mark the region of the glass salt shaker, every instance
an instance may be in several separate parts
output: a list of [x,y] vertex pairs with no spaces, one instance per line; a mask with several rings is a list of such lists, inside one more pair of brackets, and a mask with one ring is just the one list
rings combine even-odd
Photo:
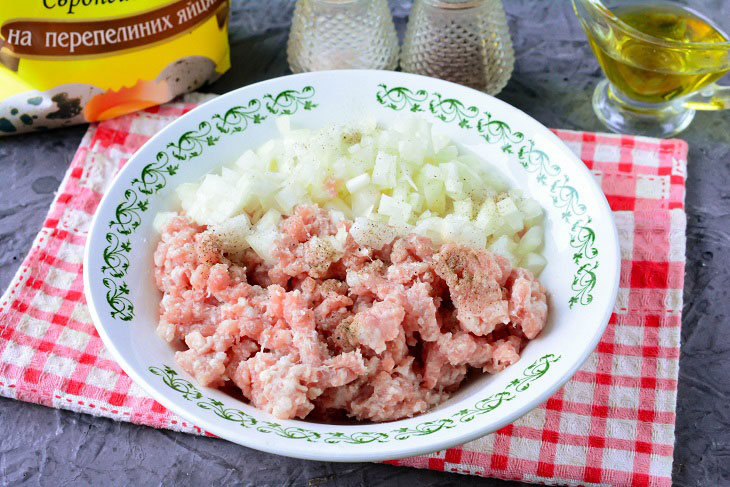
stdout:
[[287,54],[290,67],[294,73],[320,70],[369,68],[374,69],[396,69],[398,60],[398,40],[391,14],[386,0],[297,0],[288,41]]
[[505,86],[511,75],[514,64],[514,52],[503,6],[501,0],[415,0],[411,13],[401,54],[401,68],[405,71],[444,79],[468,86],[495,95]]

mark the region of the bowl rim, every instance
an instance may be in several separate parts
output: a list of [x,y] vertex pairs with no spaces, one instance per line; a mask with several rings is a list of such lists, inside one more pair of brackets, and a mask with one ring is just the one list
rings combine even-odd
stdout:
[[[83,265],[84,292],[91,317],[103,343],[114,359],[128,376],[151,397],[169,410],[207,432],[237,444],[269,453],[308,460],[341,462],[378,461],[392,460],[431,453],[466,443],[496,431],[514,422],[549,399],[574,376],[596,347],[607,327],[618,294],[621,258],[617,228],[608,201],[588,168],[551,130],[521,110],[503,101],[479,91],[454,83],[421,75],[383,70],[329,70],[283,76],[262,81],[241,87],[204,102],[167,125],[137,149],[109,184],[95,211],[90,225],[84,252]],[[284,80],[303,80],[325,76],[337,76],[343,73],[375,73],[385,76],[394,76],[409,80],[440,84],[470,91],[475,96],[487,97],[498,106],[542,128],[542,135],[562,150],[565,156],[592,184],[591,192],[597,195],[596,207],[597,213],[607,213],[609,217],[610,237],[605,240],[607,251],[613,245],[614,256],[607,255],[607,260],[613,258],[613,272],[606,277],[613,277],[609,302],[600,320],[600,324],[579,359],[544,391],[530,398],[523,406],[516,408],[499,421],[475,429],[461,428],[448,437],[426,441],[417,446],[407,444],[394,448],[388,448],[389,453],[359,451],[351,448],[341,450],[334,458],[331,452],[321,452],[315,448],[290,450],[283,442],[262,442],[254,437],[234,433],[235,430],[220,427],[203,415],[196,415],[171,401],[130,364],[106,332],[92,296],[89,269],[92,235],[99,230],[98,220],[103,206],[112,193],[111,189],[134,168],[132,163],[147,147],[155,144],[160,138],[167,137],[170,131],[192,119],[209,105],[225,97],[233,98],[251,88],[277,84]]]

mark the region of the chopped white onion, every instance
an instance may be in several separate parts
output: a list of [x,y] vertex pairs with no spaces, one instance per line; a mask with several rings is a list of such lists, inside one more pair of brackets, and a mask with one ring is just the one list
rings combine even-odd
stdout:
[[530,228],[524,233],[519,242],[517,250],[518,254],[523,256],[536,250],[543,244],[543,229],[539,226],[535,226]]
[[370,182],[370,175],[366,172],[347,181],[345,186],[350,193],[354,193],[359,190],[367,186]]
[[546,259],[542,255],[535,253],[529,253],[522,258],[519,263],[519,266],[523,267],[529,270],[534,276],[538,276],[543,270],[547,263]]
[[396,182],[396,165],[397,159],[394,155],[379,151],[375,159],[375,164],[372,173],[372,182],[377,185],[383,188],[392,188]]
[[[524,195],[522,191],[509,188],[503,176],[473,154],[461,154],[452,141],[425,121],[412,116],[400,118],[388,127],[378,126],[374,118],[365,118],[349,126],[327,126],[317,131],[292,128],[291,117],[285,116],[275,121],[282,138],[268,140],[255,150],[246,150],[234,163],[204,177],[200,182],[181,184],[176,191],[185,213],[197,223],[207,225],[226,238],[232,253],[250,246],[269,263],[277,225],[283,215],[291,215],[297,205],[313,202],[343,218],[355,220],[351,233],[359,244],[380,248],[398,235],[414,232],[428,237],[437,245],[452,241],[479,248],[488,248],[507,257],[513,265],[521,264],[538,274],[546,264],[538,252],[543,244],[543,210],[538,202]],[[153,224],[159,232],[170,218],[170,214],[160,213]],[[336,248],[342,247],[344,240],[332,241]],[[338,194],[333,198],[331,192],[333,184]]]
[[359,217],[355,220],[349,232],[358,244],[371,247],[377,250],[390,243],[396,236],[396,231],[389,225],[370,219]]

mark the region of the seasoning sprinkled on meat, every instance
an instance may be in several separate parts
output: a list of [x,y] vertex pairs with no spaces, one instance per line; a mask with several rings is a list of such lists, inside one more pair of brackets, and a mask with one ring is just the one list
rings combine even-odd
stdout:
[[[166,341],[179,343],[188,349],[176,353],[176,361],[204,386],[235,385],[253,405],[279,418],[304,418],[315,410],[319,416],[346,414],[359,420],[388,421],[420,414],[449,398],[473,367],[493,374],[516,362],[525,343],[538,335],[546,324],[548,309],[545,289],[527,269],[512,269],[508,261],[497,254],[456,244],[446,244],[436,251],[428,238],[411,234],[385,243],[378,234],[379,249],[356,243],[350,232],[353,224],[315,206],[301,206],[279,223],[272,251],[275,261],[264,261],[253,250],[244,248],[232,225],[213,230],[196,224],[184,215],[172,218],[165,226],[154,256],[156,283],[162,294],[158,332]],[[372,227],[382,233],[383,225]]]

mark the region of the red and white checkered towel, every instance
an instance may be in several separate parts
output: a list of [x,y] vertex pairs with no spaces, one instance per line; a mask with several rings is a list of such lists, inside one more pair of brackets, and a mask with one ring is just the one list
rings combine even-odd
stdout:
[[[524,481],[555,484],[671,485],[684,268],[685,233],[684,192],[687,146],[683,141],[565,131],[555,133],[588,165],[601,185],[614,212],[621,242],[622,266],[618,300],[603,339],[580,371],[552,399],[502,430],[462,446],[429,455],[387,463]],[[106,185],[129,157],[161,128],[206,98],[202,95],[190,95],[184,100],[91,126],[83,140],[28,256],[0,301],[0,394],[11,398],[158,427],[201,433],[200,429],[173,415],[132,383],[106,351],[94,327],[85,304],[82,281],[82,255],[89,224]]]

